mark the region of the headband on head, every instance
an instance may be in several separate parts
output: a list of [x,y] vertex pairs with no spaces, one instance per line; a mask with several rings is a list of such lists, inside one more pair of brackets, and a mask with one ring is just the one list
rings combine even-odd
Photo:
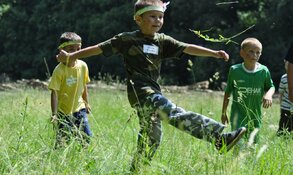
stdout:
[[171,4],[169,3],[171,2],[167,2],[162,4],[164,5],[162,6],[152,6],[154,5],[147,6],[139,10],[134,14],[134,19],[136,15],[137,16],[138,16],[144,13],[150,11],[154,11],[152,10],[157,11],[159,11],[163,13],[164,13],[167,8],[167,5]]
[[79,41],[68,41],[66,42],[65,42],[60,45],[59,45],[58,49],[61,49],[67,46],[72,45],[81,44],[81,42]]

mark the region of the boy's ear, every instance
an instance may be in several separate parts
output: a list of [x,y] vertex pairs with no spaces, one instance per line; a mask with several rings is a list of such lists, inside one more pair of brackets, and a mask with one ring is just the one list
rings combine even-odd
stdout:
[[244,54],[244,50],[242,49],[240,49],[240,55],[243,59]]
[[135,16],[134,15],[134,19],[138,26],[139,25],[141,24],[142,17],[139,15]]

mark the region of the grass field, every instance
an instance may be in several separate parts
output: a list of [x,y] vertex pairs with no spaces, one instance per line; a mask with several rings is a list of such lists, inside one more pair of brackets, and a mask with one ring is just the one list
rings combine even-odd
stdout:
[[[128,103],[125,91],[100,89],[96,88],[89,91],[92,113],[89,117],[91,128],[94,135],[88,149],[81,149],[78,143],[73,142],[66,148],[57,150],[53,149],[54,137],[53,127],[49,121],[51,112],[50,107],[50,91],[29,89],[4,91],[0,92],[0,129],[0,174],[95,174],[127,174],[133,154],[136,148],[136,139],[138,131],[138,121]],[[275,98],[273,108],[264,110],[263,125],[261,129],[261,139],[259,144],[251,148],[244,149],[237,154],[233,150],[225,154],[220,155],[210,143],[194,138],[165,123],[163,127],[164,134],[162,143],[150,165],[146,166],[141,170],[141,174],[158,174],[187,175],[195,174],[256,175],[260,174],[267,175],[293,175],[293,140],[275,137],[279,119],[279,101]],[[220,117],[223,97],[221,93],[186,92],[184,93],[164,94],[186,110],[198,112],[220,121]],[[229,127],[224,131],[229,131]]]

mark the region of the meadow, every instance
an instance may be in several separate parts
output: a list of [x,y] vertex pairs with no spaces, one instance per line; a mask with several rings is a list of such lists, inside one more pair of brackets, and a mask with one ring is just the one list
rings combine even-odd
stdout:
[[[68,147],[60,149],[52,149],[55,140],[53,127],[50,121],[50,92],[46,90],[40,90],[28,88],[24,89],[1,91],[0,96],[0,169],[0,174],[55,174],[76,174],[80,175],[87,174],[128,174],[132,156],[136,149],[136,141],[139,128],[138,121],[133,109],[128,104],[126,92],[118,89],[106,89],[96,88],[88,90],[92,112],[89,116],[90,125],[94,135],[88,148],[84,149],[76,142],[72,142]],[[143,167],[140,174],[154,174],[187,175],[191,174],[206,175],[210,174],[215,175],[223,174],[228,175],[293,175],[293,139],[280,138],[275,136],[279,119],[279,102],[276,97],[272,108],[264,109],[263,125],[259,144],[244,149],[237,153],[235,150],[220,155],[212,144],[195,138],[165,123],[163,125],[163,141],[151,164]],[[220,121],[223,93],[219,92],[213,93],[189,91],[182,93],[164,93],[174,102],[187,110],[198,112]],[[224,131],[230,131],[229,126]]]

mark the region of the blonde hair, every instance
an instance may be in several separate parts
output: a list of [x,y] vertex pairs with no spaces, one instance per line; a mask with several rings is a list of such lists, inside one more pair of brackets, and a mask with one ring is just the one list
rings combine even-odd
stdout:
[[259,48],[262,48],[262,44],[261,43],[258,39],[254,38],[247,38],[243,40],[241,44],[241,49],[243,49],[252,44],[256,44],[257,45],[261,47]]

